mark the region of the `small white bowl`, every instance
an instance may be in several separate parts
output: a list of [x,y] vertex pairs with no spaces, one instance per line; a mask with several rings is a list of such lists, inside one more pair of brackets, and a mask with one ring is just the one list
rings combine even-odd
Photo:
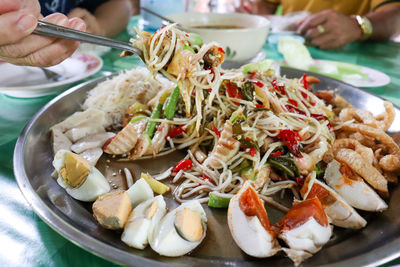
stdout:
[[[270,21],[262,16],[253,15],[238,13],[228,13],[224,14],[212,13],[202,13],[188,12],[169,15],[168,17],[172,20],[179,23],[192,32],[199,34],[203,39],[204,42],[209,42],[214,41],[220,44],[226,52],[226,60],[233,61],[240,61],[247,60],[255,56],[266,42],[270,27]],[[198,28],[198,26],[225,26],[242,27],[240,28]]]

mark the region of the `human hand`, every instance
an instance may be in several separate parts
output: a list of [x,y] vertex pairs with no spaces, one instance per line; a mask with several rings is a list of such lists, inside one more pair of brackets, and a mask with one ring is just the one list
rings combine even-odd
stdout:
[[87,10],[82,8],[74,8],[67,16],[70,18],[74,18],[74,17],[82,19],[85,23],[87,28],[87,32],[100,35],[104,35],[104,33],[98,21],[94,15]]
[[297,30],[297,33],[303,35],[312,45],[320,48],[321,49],[337,49],[342,47],[361,38],[362,34],[361,30],[355,19],[333,10],[326,10],[314,14],[302,21]]
[[[36,35],[31,34],[36,27],[37,21],[41,16],[39,3],[35,0],[0,0],[0,33],[0,59],[16,65],[47,66],[56,65],[71,55],[77,49],[79,42]],[[69,19],[64,15],[55,13],[43,19],[45,21],[67,27],[73,28],[79,30],[85,30],[85,25],[83,21],[79,19]]]

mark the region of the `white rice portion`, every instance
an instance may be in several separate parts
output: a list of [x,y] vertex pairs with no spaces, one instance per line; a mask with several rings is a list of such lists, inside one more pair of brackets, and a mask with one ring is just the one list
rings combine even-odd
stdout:
[[134,69],[126,71],[115,77],[98,84],[95,88],[88,92],[87,98],[83,105],[83,109],[93,108],[103,110],[106,114],[108,124],[119,124],[124,113],[127,108],[137,102],[145,104],[157,94],[161,90],[174,87],[174,84],[159,74],[154,78],[147,69],[143,67],[138,67]]

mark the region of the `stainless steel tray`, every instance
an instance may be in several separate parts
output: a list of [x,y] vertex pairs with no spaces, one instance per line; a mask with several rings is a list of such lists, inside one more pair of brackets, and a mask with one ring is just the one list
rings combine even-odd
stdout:
[[[292,262],[282,254],[267,259],[258,259],[245,255],[235,244],[226,225],[226,210],[205,208],[209,219],[207,236],[201,245],[189,255],[176,258],[161,257],[148,248],[143,251],[130,248],[120,241],[120,234],[99,227],[91,214],[91,205],[74,200],[62,189],[50,175],[53,170],[49,130],[51,126],[78,110],[85,98],[86,92],[107,78],[100,78],[77,86],[58,96],[37,112],[24,129],[16,144],[14,156],[14,173],[21,191],[35,212],[52,228],[75,244],[97,255],[118,263],[131,266],[164,266],[169,265],[212,266],[229,265],[252,266],[285,266],[293,266]],[[316,266],[320,265],[345,266],[378,265],[400,256],[400,210],[397,205],[400,201],[400,187],[394,187],[390,189],[389,209],[382,213],[361,213],[368,221],[367,228],[357,231],[335,228],[333,239],[318,253],[303,263],[304,266]],[[380,97],[336,80],[313,74],[321,79],[321,83],[316,86],[316,90],[335,89],[354,106],[369,110],[375,114],[383,111],[383,101]],[[138,172],[142,169],[161,169],[182,158],[183,152],[177,152],[174,156],[158,161],[155,168],[154,161],[142,161],[129,166]],[[396,119],[389,131],[399,144],[400,130],[400,110],[396,106]],[[303,72],[294,69],[282,68],[280,74],[289,77],[300,77]],[[282,214],[270,208],[266,208],[274,223]],[[173,200],[169,197],[167,205],[174,205]]]

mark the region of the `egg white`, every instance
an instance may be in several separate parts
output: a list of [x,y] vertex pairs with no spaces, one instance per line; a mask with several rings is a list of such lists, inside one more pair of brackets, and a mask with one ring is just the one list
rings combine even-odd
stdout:
[[[141,203],[134,209],[129,217],[122,234],[121,239],[126,245],[139,249],[144,249],[148,244],[148,239],[154,228],[160,221],[166,212],[166,204],[164,200],[162,195],[149,199]],[[152,205],[154,201],[157,201],[157,207],[156,211],[150,220],[146,215],[147,210]]]
[[[200,203],[196,200],[192,200],[184,203],[175,209],[169,212],[160,222],[155,228],[151,235],[149,239],[151,248],[161,255],[170,257],[174,257],[181,256],[191,251],[195,248],[201,243],[204,238],[206,234],[206,226],[207,218],[205,213]],[[188,208],[193,211],[199,214],[201,219],[204,231],[201,239],[197,242],[191,242],[186,240],[177,232],[174,224],[176,216],[178,212],[184,209],[184,208]]]
[[308,184],[307,192],[304,194],[303,198],[306,199],[314,183],[319,185],[329,191],[331,196],[336,200],[328,206],[324,206],[324,210],[326,214],[330,219],[332,224],[340,227],[354,229],[358,229],[363,228],[366,224],[365,219],[360,216],[356,210],[347,203],[344,199],[328,186],[322,182],[313,177]]
[[368,211],[381,211],[387,209],[387,205],[379,196],[375,191],[362,180],[357,181],[353,179],[352,184],[346,184],[340,171],[340,167],[339,163],[335,159],[329,163],[325,172],[324,178],[328,185],[333,189],[345,200],[352,206],[355,208]]
[[140,203],[145,201],[154,197],[154,195],[153,191],[148,183],[142,178],[138,180],[126,191],[128,194],[132,203],[132,206],[135,207]]
[[276,239],[262,226],[257,216],[246,216],[240,208],[239,203],[240,196],[246,191],[250,184],[246,181],[240,190],[230,201],[228,211],[228,225],[233,238],[238,246],[247,254],[256,257],[262,258],[271,256],[277,253],[280,249]]
[[279,237],[285,241],[288,246],[292,249],[299,250],[303,250],[312,253],[316,253],[325,243],[329,241],[332,233],[332,229],[329,225],[325,227],[321,225],[312,217],[303,224],[293,229],[287,230],[280,233]]
[[[63,182],[62,178],[59,174],[57,179],[58,184],[66,190],[66,192],[74,198],[81,201],[94,201],[100,196],[110,191],[110,187],[108,182],[99,170],[93,166],[90,167],[90,172],[85,181],[77,188],[73,188]],[[70,151],[65,150],[61,150],[56,153],[53,161],[53,165],[57,172],[59,173],[60,169],[65,165],[65,154]]]

